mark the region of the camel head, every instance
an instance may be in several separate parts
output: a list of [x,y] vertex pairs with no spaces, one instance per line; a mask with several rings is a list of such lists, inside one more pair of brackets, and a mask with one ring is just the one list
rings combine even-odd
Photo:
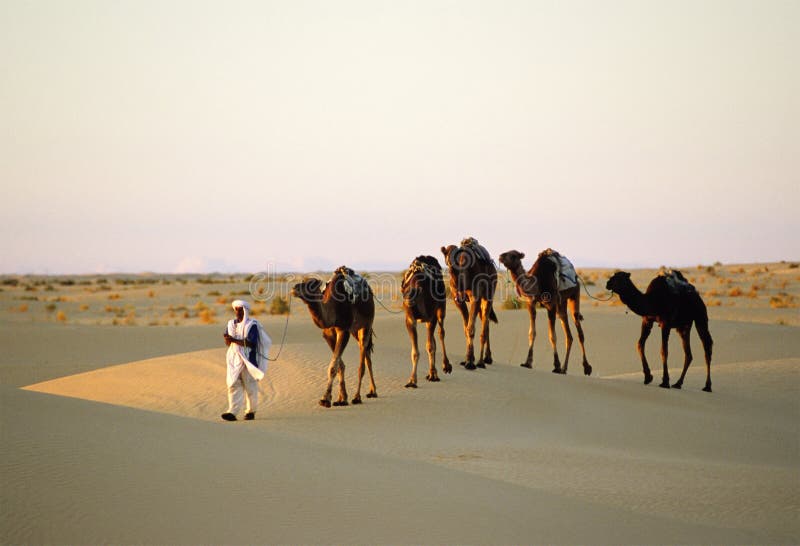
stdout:
[[292,296],[299,298],[306,303],[322,301],[323,293],[325,285],[321,280],[314,278],[307,278],[302,282],[294,285],[291,292]]
[[499,261],[509,270],[519,270],[522,266],[522,260],[525,256],[525,254],[515,250],[511,250],[501,254],[499,257]]
[[455,292],[454,296],[456,303],[463,303],[467,301],[466,291],[468,283],[467,276],[468,269],[473,265],[475,260],[472,253],[464,250],[464,248],[453,245],[440,247],[449,268],[451,279],[455,279]]
[[616,271],[609,279],[606,285],[606,289],[619,294],[628,287],[633,283],[630,280],[631,273],[623,271]]

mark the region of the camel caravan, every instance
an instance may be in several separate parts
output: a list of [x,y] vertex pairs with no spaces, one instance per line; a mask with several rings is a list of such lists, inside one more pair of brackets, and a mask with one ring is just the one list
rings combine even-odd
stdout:
[[[460,363],[467,371],[485,367],[493,363],[490,340],[490,322],[499,323],[493,307],[498,275],[497,268],[488,250],[471,237],[462,240],[460,244],[440,247],[449,275],[449,286],[445,283],[442,265],[434,256],[422,255],[414,258],[401,279],[402,305],[411,346],[411,372],[406,388],[417,388],[417,372],[419,357],[417,323],[423,323],[427,330],[426,348],[429,366],[426,381],[440,382],[436,364],[436,329],[441,345],[443,374],[451,374],[453,369],[446,352],[444,322],[446,314],[448,291],[462,318],[466,349],[464,360]],[[372,367],[375,307],[375,297],[367,280],[348,267],[342,266],[337,269],[327,283],[315,278],[309,278],[293,287],[290,293],[306,304],[314,324],[319,328],[332,353],[328,368],[327,386],[318,404],[327,408],[361,403],[361,387],[365,369],[369,372],[370,388],[366,398],[378,398]],[[643,319],[637,350],[642,362],[645,384],[651,383],[653,378],[644,352],[645,342],[656,322],[661,327],[663,375],[660,387],[680,389],[692,359],[689,334],[695,324],[704,349],[707,375],[703,391],[711,392],[710,368],[713,342],[709,332],[706,306],[694,286],[677,270],[664,270],[651,281],[644,294],[631,283],[629,272],[618,271],[608,280],[606,288]],[[527,359],[519,365],[530,370],[533,366],[533,346],[536,336],[535,320],[537,305],[547,311],[549,340],[553,353],[553,373],[566,374],[573,342],[569,319],[570,315],[577,332],[582,355],[583,373],[588,376],[593,372],[587,358],[580,306],[580,280],[573,265],[564,255],[548,248],[540,253],[527,273],[523,265],[524,253],[512,249],[499,255],[499,261],[508,270],[519,297],[526,301],[530,319]],[[355,396],[348,403],[342,355],[352,334],[359,344],[358,382]],[[682,341],[685,357],[683,370],[677,382],[670,386],[667,363],[669,334],[672,328],[677,329]],[[557,316],[565,332],[565,351],[562,365],[557,349],[555,326]],[[477,319],[481,322],[479,351],[476,358],[474,340]],[[340,384],[337,401],[332,402],[332,389],[335,376]]]

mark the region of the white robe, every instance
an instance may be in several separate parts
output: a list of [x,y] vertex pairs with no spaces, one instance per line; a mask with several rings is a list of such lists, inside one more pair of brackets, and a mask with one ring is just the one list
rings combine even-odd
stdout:
[[[261,370],[256,364],[249,361],[245,352],[247,349],[235,343],[231,343],[228,347],[226,355],[227,369],[227,387],[233,386],[244,369],[256,380],[259,381],[264,377],[265,370]],[[236,339],[245,339],[250,328],[254,327],[258,328],[258,323],[253,320],[245,318],[246,319],[238,323],[233,318],[229,321],[227,327],[228,335]],[[266,346],[265,350],[269,350]]]

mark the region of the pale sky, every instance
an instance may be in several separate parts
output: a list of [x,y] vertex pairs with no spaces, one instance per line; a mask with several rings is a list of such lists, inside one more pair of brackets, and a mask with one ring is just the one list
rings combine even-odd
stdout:
[[559,250],[579,266],[627,267],[800,259],[800,1],[461,1],[170,1],[110,0],[0,1],[0,273],[187,272],[330,269],[343,263],[358,269],[402,269],[419,253],[440,256],[439,247],[473,235],[494,255],[514,248],[532,256],[548,246]]

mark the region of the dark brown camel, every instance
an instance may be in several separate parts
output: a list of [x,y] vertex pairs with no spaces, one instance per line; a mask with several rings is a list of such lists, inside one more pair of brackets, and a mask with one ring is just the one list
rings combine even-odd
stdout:
[[340,267],[325,286],[319,279],[311,278],[295,285],[292,290],[292,295],[307,303],[313,322],[319,327],[333,354],[328,371],[328,380],[325,393],[319,404],[325,407],[331,407],[331,395],[334,376],[338,375],[340,391],[338,400],[332,404],[336,406],[348,406],[344,374],[345,368],[342,356],[351,334],[358,340],[360,350],[357,393],[352,400],[353,405],[362,403],[360,392],[365,364],[370,374],[370,391],[366,394],[367,399],[377,397],[372,368],[371,354],[373,349],[373,323],[375,310],[372,290],[367,283],[348,268]]
[[419,357],[417,330],[417,321],[427,325],[427,341],[426,345],[429,361],[429,372],[425,379],[434,382],[439,382],[435,361],[436,345],[434,335],[438,324],[443,355],[443,372],[448,375],[452,370],[446,351],[444,339],[445,338],[444,321],[446,313],[446,291],[439,262],[433,256],[418,256],[412,263],[404,276],[401,288],[403,296],[403,305],[406,317],[406,325],[411,341],[411,353],[412,367],[410,379],[405,388],[417,388],[417,368]]
[[662,343],[661,354],[663,366],[663,373],[661,387],[670,388],[667,362],[669,333],[672,328],[677,329],[682,341],[685,357],[684,366],[680,378],[672,387],[680,390],[692,359],[690,343],[690,332],[694,322],[704,348],[707,372],[706,384],[702,391],[711,392],[710,370],[713,341],[708,328],[708,316],[706,306],[694,286],[687,282],[681,273],[673,270],[671,275],[660,275],[652,280],[644,294],[637,289],[630,279],[630,273],[618,271],[607,281],[606,288],[619,295],[620,299],[635,313],[643,317],[641,335],[637,345],[637,349],[642,362],[645,384],[649,384],[653,378],[645,354],[645,344],[655,321],[659,324],[662,334]]
[[[460,246],[450,245],[441,249],[449,269],[451,290],[455,303],[462,315],[466,342],[466,352],[465,361],[461,363],[466,369],[485,368],[485,364],[491,364],[492,360],[489,335],[489,321],[498,322],[493,309],[493,301],[497,280],[497,271],[486,250],[473,239],[465,239]],[[474,345],[475,325],[476,317],[480,314],[482,325],[480,340],[481,345],[479,359],[475,363]],[[468,310],[466,302],[471,302]]]
[[[528,355],[522,367],[532,368],[533,358],[533,347],[536,334],[535,323],[537,302],[547,310],[550,342],[553,350],[553,373],[566,374],[573,338],[568,320],[568,309],[577,330],[583,358],[582,362],[585,375],[591,375],[593,369],[587,360],[584,341],[584,334],[581,323],[583,317],[580,312],[580,288],[579,284],[563,289],[559,289],[558,268],[553,258],[558,259],[558,255],[548,249],[540,254],[528,273],[524,272],[522,261],[526,254],[513,250],[501,254],[499,260],[508,269],[515,284],[517,293],[527,301],[530,318]],[[556,346],[555,317],[558,316],[565,334],[566,352],[563,367],[560,362]]]

